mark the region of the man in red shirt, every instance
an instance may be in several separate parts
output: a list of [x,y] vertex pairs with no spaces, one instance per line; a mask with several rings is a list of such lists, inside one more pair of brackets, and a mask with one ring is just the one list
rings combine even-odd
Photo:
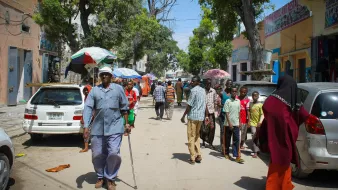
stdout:
[[129,114],[128,118],[130,126],[133,127],[134,127],[134,123],[135,117],[134,112],[134,108],[137,101],[137,97],[135,91],[133,89],[133,81],[128,81],[127,86],[125,89],[125,93],[127,98],[129,102]]
[[240,89],[240,96],[238,97],[240,101],[240,121],[242,125],[240,126],[242,126],[240,130],[241,130],[241,136],[240,149],[244,149],[244,144],[246,140],[247,134],[247,121],[248,123],[247,114],[247,103],[248,105],[250,101],[248,97],[247,96],[248,91],[247,87],[243,86]]

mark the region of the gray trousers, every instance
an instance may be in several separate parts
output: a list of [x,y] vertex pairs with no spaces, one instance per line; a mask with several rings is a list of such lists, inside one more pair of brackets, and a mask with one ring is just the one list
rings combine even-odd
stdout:
[[[255,139],[256,135],[256,127],[252,126],[251,126],[252,140]],[[253,146],[252,151],[255,153],[259,152],[259,148],[253,141]]]
[[91,140],[92,158],[92,162],[94,166],[94,169],[99,179],[105,178],[111,180],[115,180],[116,177],[120,168],[121,162],[122,161],[120,155],[120,148],[122,140],[122,135],[124,134],[112,134],[114,135],[106,136],[92,136]]

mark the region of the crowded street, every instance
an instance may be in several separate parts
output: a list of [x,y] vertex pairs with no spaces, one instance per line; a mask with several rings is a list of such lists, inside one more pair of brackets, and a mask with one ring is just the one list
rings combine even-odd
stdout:
[[[141,98],[139,113],[135,126],[131,133],[131,140],[136,178],[138,189],[145,190],[179,189],[184,190],[226,189],[233,190],[242,189],[255,190],[264,189],[269,160],[268,156],[262,155],[257,159],[252,158],[250,148],[252,135],[248,134],[249,140],[245,144],[246,149],[242,151],[242,158],[246,161],[243,165],[229,160],[225,160],[223,155],[218,151],[207,148],[202,149],[203,161],[199,164],[191,165],[187,162],[189,156],[186,133],[186,125],[181,123],[180,120],[186,104],[181,107],[175,106],[172,121],[164,119],[161,121],[155,120],[156,116],[151,97]],[[14,169],[11,176],[9,190],[32,189],[92,189],[97,180],[91,160],[91,151],[84,153],[79,153],[83,145],[83,141],[81,135],[58,135],[46,137],[42,142],[36,143],[31,142],[29,134],[24,134],[21,124],[16,121],[21,121],[23,116],[23,104],[16,107],[6,107],[0,108],[0,113],[1,122],[7,125],[4,127],[12,138],[16,153],[25,155],[15,159]],[[338,176],[338,171],[318,171],[310,175],[308,179],[301,180],[293,179],[296,190],[326,190],[338,188],[337,180]],[[122,163],[116,184],[119,190],[134,189],[127,137],[124,137],[121,148]],[[70,164],[70,168],[65,169],[57,173],[49,173],[45,170],[63,164]],[[215,148],[219,149],[219,125],[216,123]]]

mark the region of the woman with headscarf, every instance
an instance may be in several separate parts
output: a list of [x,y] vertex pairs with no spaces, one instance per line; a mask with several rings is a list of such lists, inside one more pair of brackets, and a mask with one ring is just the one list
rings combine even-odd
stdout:
[[302,105],[302,103],[297,95],[297,82],[290,76],[286,75],[278,79],[277,87],[273,94],[267,98],[263,106],[263,110],[265,118],[258,135],[261,152],[270,152],[270,161],[268,175],[267,174],[266,190],[290,190],[294,188],[291,179],[291,170],[290,163],[299,164],[299,163],[296,145],[296,141],[298,137],[299,126],[306,120],[309,115]]
[[[85,97],[84,100],[85,102],[92,88],[92,86],[88,85],[86,85],[83,89],[83,93]],[[84,140],[84,149],[81,150],[80,153],[87,152],[89,148],[89,137],[90,139],[89,135],[87,139],[86,137]],[[81,122],[82,126],[84,123],[83,118],[82,116]]]

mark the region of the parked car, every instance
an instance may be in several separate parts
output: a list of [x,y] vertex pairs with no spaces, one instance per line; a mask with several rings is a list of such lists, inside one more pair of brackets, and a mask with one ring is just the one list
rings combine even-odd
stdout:
[[51,86],[45,86],[40,88],[32,97],[27,103],[24,115],[23,130],[30,134],[32,141],[39,140],[43,137],[43,134],[71,134],[82,133],[82,128],[80,122],[82,118],[82,114],[84,106],[84,96],[82,92],[84,86],[74,85],[53,85]]
[[0,128],[0,190],[4,190],[7,189],[8,182],[10,177],[11,170],[14,162],[14,150],[12,142],[10,138],[2,128]]
[[272,93],[276,88],[276,84],[270,82],[260,81],[241,81],[239,82],[234,82],[234,84],[237,88],[238,86],[238,92],[239,94],[239,89],[244,86],[248,88],[248,94],[247,94],[249,99],[252,100],[252,93],[255,91],[259,92],[260,95],[259,102],[264,102],[267,97],[272,94]]
[[338,83],[302,83],[298,85],[298,95],[304,104],[304,108],[311,114],[305,123],[300,126],[299,131],[299,136],[296,143],[300,163],[298,168],[293,164],[291,164],[292,168],[292,173],[294,177],[302,178],[306,177],[315,170],[323,169],[326,170],[338,170]]

